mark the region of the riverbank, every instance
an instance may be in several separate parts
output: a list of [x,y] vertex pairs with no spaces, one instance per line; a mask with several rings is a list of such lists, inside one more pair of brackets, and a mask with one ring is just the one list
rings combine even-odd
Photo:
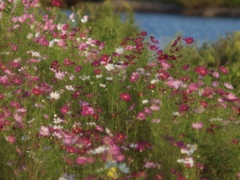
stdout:
[[171,4],[154,2],[141,2],[126,0],[112,0],[112,2],[116,10],[121,11],[127,8],[131,8],[136,12],[143,12],[160,13],[175,14],[193,16],[215,17],[232,17],[236,18],[240,17],[240,7],[233,8],[223,7],[210,7],[204,8],[190,9],[184,8],[175,4]]

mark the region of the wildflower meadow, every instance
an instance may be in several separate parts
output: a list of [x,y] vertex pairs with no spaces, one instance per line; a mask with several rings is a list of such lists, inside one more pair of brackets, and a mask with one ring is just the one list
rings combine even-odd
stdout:
[[[58,7],[62,4],[57,0],[51,0],[51,7],[43,9],[37,0],[0,0],[0,145],[0,179],[7,180],[110,180],[114,179],[185,180],[240,180],[240,131],[239,127],[240,99],[235,92],[234,86],[223,78],[229,74],[230,63],[211,68],[203,64],[199,65],[193,61],[192,49],[196,49],[194,37],[177,37],[172,41],[167,49],[162,49],[160,42],[146,32],[140,31],[131,36],[120,33],[124,38],[119,42],[114,42],[113,37],[103,28],[99,29],[102,39],[95,39],[91,33],[98,27],[88,25],[94,20],[89,15],[73,12],[69,17],[62,15]],[[110,32],[116,31],[124,27],[116,26]]]

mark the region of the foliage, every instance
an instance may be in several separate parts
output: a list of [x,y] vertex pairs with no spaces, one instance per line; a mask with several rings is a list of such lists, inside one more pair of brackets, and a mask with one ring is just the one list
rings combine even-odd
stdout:
[[[106,16],[93,12],[87,16],[76,12],[67,17],[60,13],[58,8],[41,9],[36,1],[22,1],[0,2],[1,15],[0,24],[1,35],[0,66],[0,140],[1,144],[0,179],[7,179],[110,179],[238,179],[240,170],[239,157],[239,144],[240,140],[239,129],[240,99],[233,92],[230,82],[221,81],[230,69],[224,65],[219,68],[208,68],[204,65],[194,65],[193,60],[196,56],[193,37],[177,37],[171,44],[167,50],[161,50],[157,39],[152,36],[148,37],[146,32],[140,32],[122,39],[114,38],[114,34],[124,37],[126,29],[120,27],[121,21],[113,21]],[[109,16],[112,12],[110,8],[105,11]],[[103,29],[108,34],[104,36]],[[53,4],[59,5],[55,0]]]
[[234,32],[236,33],[231,33],[227,34],[227,37],[220,37],[216,42],[210,43],[205,44],[196,51],[191,53],[195,54],[194,61],[192,62],[198,62],[194,64],[206,64],[206,66],[212,68],[217,67],[224,66],[228,67],[229,73],[221,79],[224,81],[232,83],[236,93],[238,94],[240,93],[239,88],[240,88],[239,83],[240,74],[239,71],[240,66],[239,62],[240,50],[239,48],[240,44],[240,33],[238,32]]

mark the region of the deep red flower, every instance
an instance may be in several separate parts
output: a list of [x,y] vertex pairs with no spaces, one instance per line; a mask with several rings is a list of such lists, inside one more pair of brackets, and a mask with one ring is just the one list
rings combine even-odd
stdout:
[[199,75],[204,76],[207,74],[208,74],[208,70],[203,66],[199,66],[195,68],[194,67],[194,71],[198,73]]
[[186,43],[187,44],[191,44],[195,41],[194,40],[192,37],[188,37],[183,39]]
[[189,110],[190,106],[189,108],[189,105],[185,104],[182,104],[179,108],[179,112],[183,113]]
[[127,102],[131,100],[131,98],[130,94],[126,93],[121,93],[120,95],[120,99],[126,101]]
[[75,68],[75,70],[77,73],[81,71],[82,69],[83,68],[79,65],[78,64]]
[[73,127],[72,129],[72,133],[77,134],[81,132],[82,130],[82,128],[80,127]]
[[145,31],[141,31],[140,34],[142,36],[147,36],[147,32]]
[[122,134],[123,133],[118,133],[115,137],[116,141],[120,143],[124,141],[126,139],[126,135]]
[[43,93],[41,89],[37,88],[33,88],[32,91],[33,94],[36,95],[41,95]]
[[158,74],[158,78],[164,80],[168,79],[170,76],[171,75],[167,72],[162,70],[156,71],[160,74]]
[[154,84],[150,84],[146,86],[148,87],[146,88],[151,89],[155,89],[156,85]]

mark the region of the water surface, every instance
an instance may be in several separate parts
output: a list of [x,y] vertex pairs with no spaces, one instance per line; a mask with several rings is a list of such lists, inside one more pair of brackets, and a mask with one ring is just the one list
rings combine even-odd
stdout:
[[187,37],[191,36],[196,40],[197,44],[201,45],[205,42],[213,42],[217,40],[217,38],[226,36],[226,34],[231,32],[240,31],[240,18],[218,18],[196,17],[187,16],[171,15],[166,14],[148,13],[135,13],[134,17],[137,24],[142,30],[147,31],[149,35],[153,35],[155,38],[159,39],[162,45],[166,45],[170,41],[178,34]]

